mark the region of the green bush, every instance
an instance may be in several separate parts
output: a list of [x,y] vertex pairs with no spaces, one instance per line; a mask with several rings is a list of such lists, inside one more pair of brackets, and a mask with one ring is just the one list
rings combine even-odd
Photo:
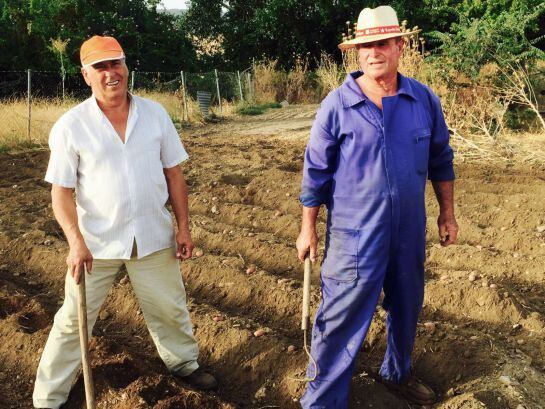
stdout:
[[270,102],[272,103],[267,103],[258,105],[258,107],[265,109],[269,109],[269,108],[273,109],[277,109],[282,107],[280,103],[274,102]]
[[278,103],[273,102],[269,103],[255,105],[250,105],[246,104],[239,106],[235,109],[235,112],[240,115],[260,115],[264,113],[268,109],[277,109],[283,107]]
[[264,113],[265,109],[258,106],[245,106],[241,107],[235,109],[236,113],[240,115],[260,115]]
[[539,33],[539,21],[545,14],[545,3],[534,6],[528,2],[512,3],[511,7],[499,7],[499,11],[492,8],[486,10],[477,18],[471,9],[460,11],[458,22],[452,24],[450,33],[433,32],[428,34],[433,40],[439,40],[440,46],[435,50],[434,57],[442,68],[442,72],[447,76],[453,72],[460,72],[472,79],[478,78],[481,67],[489,63],[494,63],[500,66],[532,65],[540,59],[545,58],[545,53],[536,46],[542,38],[542,36],[530,40],[526,35],[533,32]]

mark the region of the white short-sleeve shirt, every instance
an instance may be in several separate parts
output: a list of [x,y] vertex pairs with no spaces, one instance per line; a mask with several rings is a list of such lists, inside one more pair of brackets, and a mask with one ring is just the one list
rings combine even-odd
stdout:
[[111,124],[99,107],[94,96],[68,111],[53,126],[49,139],[51,154],[45,181],[75,190],[79,226],[87,246],[95,259],[130,259],[133,241],[136,240],[139,258],[174,245],[174,231],[172,218],[165,205],[169,195],[163,168],[171,168],[188,159],[188,155],[168,114],[160,104],[131,94],[131,101],[124,144]]

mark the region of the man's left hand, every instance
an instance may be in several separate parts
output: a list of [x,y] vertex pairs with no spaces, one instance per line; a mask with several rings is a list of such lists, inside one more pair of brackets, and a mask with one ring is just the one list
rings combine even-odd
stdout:
[[441,245],[445,247],[455,243],[457,238],[457,235],[459,228],[455,218],[454,214],[448,214],[440,213],[437,221],[438,225],[440,241]]
[[176,254],[176,258],[183,260],[191,258],[193,249],[194,247],[189,229],[182,229],[178,231],[176,237],[177,247]]

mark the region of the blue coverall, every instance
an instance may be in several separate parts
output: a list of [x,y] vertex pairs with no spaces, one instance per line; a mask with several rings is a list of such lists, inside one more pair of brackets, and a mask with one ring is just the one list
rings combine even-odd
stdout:
[[[321,272],[322,300],[317,312],[313,329],[311,352],[318,364],[318,375],[315,381],[309,383],[301,402],[303,408],[343,409],[348,407],[348,395],[355,359],[366,335],[382,289],[385,294],[383,305],[387,313],[387,351],[379,374],[384,378],[399,383],[410,374],[412,352],[418,316],[423,303],[426,217],[425,212],[426,175],[432,181],[454,180],[453,153],[449,145],[449,135],[438,97],[427,87],[415,80],[398,74],[398,95],[382,98],[382,111],[365,96],[355,81],[362,73],[358,71],[348,75],[344,83],[323,100],[314,122],[306,152],[300,201],[306,208],[326,204],[328,210],[324,260]],[[307,375],[314,376],[313,366],[309,365]]]

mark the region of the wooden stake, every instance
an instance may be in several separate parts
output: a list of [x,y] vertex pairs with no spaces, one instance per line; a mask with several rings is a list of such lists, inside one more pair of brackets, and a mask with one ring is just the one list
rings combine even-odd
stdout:
[[28,115],[28,131],[27,135],[30,142],[31,138],[31,69],[27,69],[27,95]]
[[218,101],[219,107],[220,115],[222,115],[222,108],[221,99],[219,81],[217,68],[213,71],[215,72],[215,76],[217,88]]

